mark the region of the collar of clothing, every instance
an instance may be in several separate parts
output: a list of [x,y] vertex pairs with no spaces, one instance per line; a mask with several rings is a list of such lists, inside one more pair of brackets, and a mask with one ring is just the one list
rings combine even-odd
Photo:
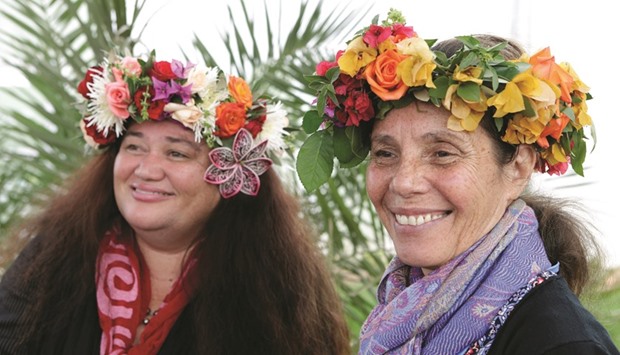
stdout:
[[485,334],[492,319],[513,293],[538,274],[551,267],[538,231],[538,224],[534,211],[521,200],[516,200],[507,209],[504,215],[493,229],[470,248],[449,262],[424,277],[421,268],[414,268],[404,264],[396,256],[390,263],[381,281],[377,292],[378,304],[368,317],[362,328],[360,338],[360,354],[417,354],[460,353]]

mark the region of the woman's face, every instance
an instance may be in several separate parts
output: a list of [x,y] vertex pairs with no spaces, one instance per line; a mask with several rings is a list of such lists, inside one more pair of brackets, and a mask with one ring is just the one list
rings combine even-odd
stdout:
[[425,273],[444,264],[471,246],[493,227],[503,214],[509,203],[519,196],[520,190],[508,181],[494,157],[491,138],[480,128],[472,132],[458,132],[447,129],[448,111],[425,103],[416,103],[403,108],[391,110],[385,119],[375,123],[371,138],[371,159],[367,172],[367,190],[370,198],[393,241],[397,255],[405,264],[422,267]]
[[203,180],[204,173],[210,163],[208,156],[209,149],[205,144],[195,142],[193,132],[172,121],[148,121],[143,123],[131,125],[125,134],[115,161],[114,170],[114,190],[116,201],[122,215],[137,234],[151,232],[163,232],[175,238],[180,238],[191,242],[203,228],[206,219],[220,200],[220,195],[217,187],[208,183]]

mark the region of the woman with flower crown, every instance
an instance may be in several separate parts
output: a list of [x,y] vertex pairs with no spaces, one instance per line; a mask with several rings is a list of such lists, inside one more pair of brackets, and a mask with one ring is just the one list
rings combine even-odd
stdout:
[[279,103],[253,97],[247,83],[239,77],[225,77],[216,69],[156,60],[153,52],[146,60],[113,56],[100,66],[90,68],[77,90],[83,97],[84,118],[80,124],[87,142],[101,151],[69,181],[66,187],[20,235],[34,236],[3,278],[0,288],[0,354],[341,354],[349,352],[348,334],[338,299],[320,255],[299,213],[297,204],[271,168],[272,159],[285,148],[287,118]]
[[[299,152],[297,166],[300,179],[309,190],[330,176],[334,157],[344,166],[355,166],[370,155],[366,173],[367,193],[392,241],[396,252],[377,289],[377,304],[362,327],[359,353],[369,354],[619,354],[607,332],[580,303],[576,295],[585,287],[588,275],[588,256],[592,233],[564,201],[524,193],[534,170],[551,174],[563,174],[570,164],[581,175],[586,148],[584,128],[592,124],[586,105],[589,90],[567,63],[557,64],[548,49],[528,57],[515,43],[492,36],[465,36],[439,43],[422,39],[404,21],[400,13],[392,10],[385,22],[364,28],[333,61],[319,63],[309,86],[319,91],[315,109],[304,116],[304,127],[310,135]],[[313,165],[315,156],[327,158]]]

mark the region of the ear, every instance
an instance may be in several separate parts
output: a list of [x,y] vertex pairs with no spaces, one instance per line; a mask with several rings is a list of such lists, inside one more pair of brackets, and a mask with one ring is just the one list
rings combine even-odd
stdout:
[[539,154],[531,145],[522,144],[518,146],[512,161],[505,166],[505,173],[509,180],[511,185],[515,187],[513,198],[518,198],[526,187],[534,170]]

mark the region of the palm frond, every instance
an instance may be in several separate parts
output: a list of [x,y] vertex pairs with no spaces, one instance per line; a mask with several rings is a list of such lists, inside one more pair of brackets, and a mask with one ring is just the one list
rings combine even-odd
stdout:
[[0,162],[0,180],[4,188],[0,194],[0,232],[4,231],[28,211],[31,202],[44,191],[54,189],[65,177],[82,163],[85,157],[82,139],[78,138],[77,122],[81,119],[75,107],[75,86],[84,74],[85,69],[93,63],[100,60],[112,48],[131,48],[138,39],[132,37],[133,25],[146,0],[135,0],[130,8],[125,0],[103,1],[69,0],[14,0],[0,8],[0,18],[4,24],[0,30],[0,43],[5,49],[0,54],[0,58],[22,74],[30,84],[28,88],[4,88],[1,93],[14,104],[0,107],[0,154],[3,158]]

